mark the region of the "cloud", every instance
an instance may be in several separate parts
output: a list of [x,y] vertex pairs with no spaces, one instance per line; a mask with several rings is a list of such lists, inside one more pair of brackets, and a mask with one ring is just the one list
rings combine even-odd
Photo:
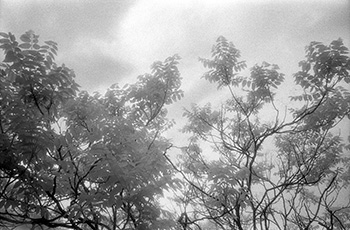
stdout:
[[59,43],[59,62],[64,62],[76,70],[78,78],[82,80],[80,84],[92,90],[93,86],[102,87],[96,76],[100,74],[93,71],[98,67],[107,82],[112,78],[121,83],[135,79],[137,75],[149,72],[149,67],[155,60],[162,60],[171,55],[178,53],[182,58],[179,67],[182,75],[185,90],[199,99],[209,94],[201,94],[201,89],[207,87],[205,81],[199,78],[205,70],[198,61],[197,57],[210,57],[210,50],[218,36],[224,35],[241,50],[242,58],[248,61],[249,66],[266,61],[279,64],[283,72],[289,74],[295,71],[296,63],[304,56],[303,47],[313,40],[328,42],[342,36],[348,45],[349,30],[348,25],[349,13],[346,1],[339,1],[335,4],[324,1],[255,1],[208,0],[204,1],[186,0],[178,1],[145,0],[133,1],[71,1],[65,0],[61,1],[45,0],[38,1],[4,0],[1,4],[1,22],[5,31],[10,31],[18,35],[30,29],[40,35],[42,40],[53,40]]
[[2,14],[5,29],[14,29],[18,30],[19,28],[32,29],[41,34],[45,34],[50,35],[50,33],[59,37],[67,36],[71,36],[83,34],[87,36],[102,37],[107,37],[112,25],[114,26],[115,21],[120,19],[126,13],[128,8],[135,2],[133,1],[110,1],[98,2],[90,0],[84,1],[73,0],[71,1],[66,0],[60,1],[47,0],[43,1],[28,1],[22,0],[6,1],[2,1]]
[[86,89],[93,91],[110,82],[116,82],[133,70],[133,65],[122,59],[122,55],[116,51],[114,55],[111,55],[112,51],[110,45],[114,38],[112,33],[114,28],[117,28],[120,20],[127,12],[134,1],[105,1],[101,2],[92,0],[82,1],[75,0],[71,1],[66,0],[60,1],[46,0],[26,1],[22,0],[6,1],[1,1],[1,14],[2,31],[10,31],[18,36],[30,29],[34,30],[36,34],[40,35],[41,41],[52,40],[57,42],[59,50],[57,60],[58,63],[66,63],[68,67],[75,69],[77,77],[78,83]]
[[71,50],[66,52],[65,53],[63,58],[61,57],[60,61],[64,62],[75,70],[77,76],[77,80],[85,91],[86,90],[91,92],[97,90],[103,92],[112,84],[116,83],[120,83],[122,79],[131,74],[135,69],[132,63],[128,63],[120,57],[117,51],[114,53],[110,46],[112,44],[101,39],[89,38],[85,37],[83,38],[77,38],[73,44]]

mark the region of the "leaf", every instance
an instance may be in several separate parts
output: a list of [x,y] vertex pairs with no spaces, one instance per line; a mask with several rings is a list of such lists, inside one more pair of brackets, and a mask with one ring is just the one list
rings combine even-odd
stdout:
[[7,33],[1,32],[0,31],[0,36],[7,38],[9,38],[9,35]]
[[15,189],[22,185],[22,182],[20,181],[16,181],[14,185],[13,184],[13,189]]
[[251,81],[247,81],[247,86],[250,87],[251,85]]
[[11,200],[7,200],[7,203],[6,201],[4,206],[6,211],[7,208],[8,210],[9,208],[10,207],[15,203]]
[[252,84],[252,90],[254,91],[256,87],[256,85],[254,81]]
[[5,204],[8,202],[4,199],[1,199],[0,202],[0,207],[5,207]]
[[50,69],[51,67],[52,62],[48,61],[44,61],[44,63],[47,69]]
[[46,45],[41,46],[42,49],[49,49],[50,47]]
[[38,52],[42,53],[46,53],[49,52],[45,49],[39,49]]
[[58,44],[50,40],[48,41],[43,42],[50,46],[52,46],[56,44]]
[[0,39],[0,43],[6,44],[10,43],[10,40],[8,39],[2,38],[4,39]]
[[31,42],[31,38],[27,35],[29,34],[24,34],[20,36],[20,40],[26,43],[27,43]]
[[16,57],[14,52],[12,51],[8,51],[6,54],[5,58],[3,62],[13,62],[17,60],[17,57]]
[[33,47],[35,49],[40,49],[40,45],[36,44],[34,44]]
[[272,64],[270,64],[264,61],[262,63],[263,68],[264,67],[268,67]]
[[50,49],[50,51],[56,55],[57,55],[57,53],[55,49]]
[[23,43],[19,45],[20,48],[29,49],[31,46],[31,44],[29,43]]
[[13,34],[9,33],[10,40],[13,42],[17,41],[16,40],[15,36]]

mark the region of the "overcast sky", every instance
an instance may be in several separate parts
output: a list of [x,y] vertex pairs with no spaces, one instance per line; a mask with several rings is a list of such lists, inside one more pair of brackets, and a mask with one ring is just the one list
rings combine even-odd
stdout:
[[211,48],[218,36],[222,35],[235,44],[250,67],[256,63],[266,62],[278,64],[288,80],[292,80],[292,73],[298,72],[298,62],[304,58],[304,47],[312,41],[319,41],[327,44],[340,37],[349,48],[350,28],[349,0],[314,0],[304,1],[252,0],[230,1],[210,0],[206,1],[176,0],[172,1],[160,0],[80,0],[0,0],[0,30],[13,33],[18,36],[30,29],[40,35],[41,41],[52,40],[59,44],[59,54],[57,61],[75,70],[77,81],[85,90],[103,92],[113,83],[125,84],[134,82],[138,75],[149,72],[149,67],[155,60],[163,60],[167,57],[177,53],[182,57],[180,68],[186,98],[172,109],[172,116],[177,116],[183,112],[176,108],[188,107],[191,102],[212,101],[219,98],[214,86],[210,86],[201,77],[205,70],[198,61],[198,57],[209,57]]

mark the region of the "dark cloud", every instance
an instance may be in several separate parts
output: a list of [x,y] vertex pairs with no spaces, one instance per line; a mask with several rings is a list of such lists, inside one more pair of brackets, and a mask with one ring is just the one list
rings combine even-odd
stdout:
[[14,1],[14,3],[8,1],[2,4],[3,27],[16,33],[20,33],[25,31],[31,29],[47,37],[62,40],[82,35],[97,37],[110,38],[111,27],[115,26],[118,22],[125,14],[135,1],[60,1]]
[[93,56],[87,56],[81,55],[78,59],[76,55],[75,58],[71,58],[67,57],[65,61],[68,67],[73,68],[76,74],[76,81],[81,85],[82,89],[92,92],[99,89],[107,89],[111,85],[115,83],[120,83],[121,79],[129,76],[134,72],[133,66],[120,60],[116,60],[101,53],[98,53]]
[[[133,70],[133,66],[129,63],[121,61],[117,58],[113,58],[103,54],[103,51],[95,47],[85,47],[88,51],[88,55],[75,47],[82,41],[87,42],[94,39],[105,43],[109,43],[113,41],[115,34],[113,34],[122,19],[136,1],[120,1],[116,0],[98,1],[89,0],[85,1],[53,1],[49,0],[35,1],[14,1],[1,1],[1,6],[0,10],[1,16],[2,31],[14,33],[18,37],[26,31],[33,30],[36,34],[40,35],[41,41],[52,40],[58,43],[59,50],[57,59],[59,64],[63,62],[69,67],[74,69],[76,73],[78,82],[84,89],[93,90],[102,85],[116,82]],[[89,43],[84,45],[89,46]]]
[[[180,68],[184,81],[184,85],[198,85],[189,83],[198,80],[204,71],[197,60],[198,56],[209,58],[211,48],[218,36],[223,35],[235,44],[242,52],[242,59],[247,60],[249,65],[266,61],[279,64],[282,69],[288,73],[295,72],[289,66],[297,66],[297,62],[304,56],[304,47],[311,41],[316,40],[327,43],[332,40],[342,36],[348,44],[349,32],[349,4],[344,1],[339,0],[339,4],[322,1],[309,1],[305,3],[301,1],[269,1],[265,2],[243,1],[227,1],[227,4],[217,4],[207,5],[203,2],[189,1],[188,5],[177,1],[107,0],[100,1],[94,0],[81,1],[75,0],[70,1],[34,0],[29,1],[21,0],[0,0],[0,22],[2,26],[1,30],[10,31],[18,35],[31,29],[41,36],[41,40],[53,40],[59,43],[58,63],[63,62],[76,71],[78,81],[85,89],[94,90],[118,82],[125,82],[126,77],[134,77],[148,71],[148,66],[155,60],[162,60],[177,52],[182,58]],[[291,65],[291,59],[296,61]]]

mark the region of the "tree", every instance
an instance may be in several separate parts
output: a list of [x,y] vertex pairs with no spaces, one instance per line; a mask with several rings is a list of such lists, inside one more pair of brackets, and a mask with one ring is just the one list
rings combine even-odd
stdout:
[[[180,219],[184,229],[201,229],[199,224],[204,220],[210,220],[219,229],[343,229],[350,229],[349,215],[350,209],[349,184],[350,180],[349,153],[350,147],[345,136],[340,133],[338,124],[345,119],[350,118],[350,93],[346,88],[350,82],[350,61],[347,50],[341,39],[335,40],[328,46],[313,41],[306,49],[306,59],[299,63],[301,70],[294,75],[295,84],[300,87],[300,95],[289,97],[293,103],[289,106],[289,113],[282,111],[275,97],[281,96],[278,90],[284,79],[284,75],[280,73],[277,65],[264,62],[260,65],[253,66],[248,77],[241,76],[239,72],[246,67],[245,61],[240,61],[240,51],[223,37],[219,37],[212,51],[212,59],[199,59],[210,70],[204,74],[203,78],[218,85],[219,90],[227,89],[229,97],[219,106],[206,105],[204,106],[194,105],[183,114],[189,121],[182,131],[191,134],[188,147],[183,148],[182,162],[178,165],[173,162],[173,167],[181,174],[188,185],[182,196],[187,207],[186,220]],[[211,152],[217,160],[209,160],[204,156]],[[261,117],[268,111],[270,117]],[[267,145],[269,152],[263,151]]]
[[[327,46],[314,41],[306,48],[306,60],[300,62],[301,70],[294,75],[296,85],[300,87],[301,94],[290,98],[295,103],[289,106],[289,113],[283,112],[278,103],[279,89],[284,79],[277,66],[265,63],[253,66],[248,77],[241,76],[240,71],[246,68],[245,62],[240,60],[240,51],[223,37],[219,37],[212,51],[212,59],[199,59],[210,70],[202,77],[218,86],[220,90],[227,89],[229,97],[219,106],[208,105],[203,106],[195,105],[184,113],[189,121],[183,131],[191,134],[188,146],[183,148],[182,161],[176,165],[166,153],[173,145],[162,134],[174,124],[167,117],[166,105],[182,98],[181,79],[177,66],[179,58],[176,54],[162,62],[155,62],[151,67],[151,73],[139,76],[136,83],[121,87],[114,83],[104,94],[79,91],[79,86],[74,80],[74,72],[65,66],[56,64],[57,43],[47,40],[44,45],[39,44],[39,37],[31,30],[20,36],[20,44],[12,33],[0,33],[0,48],[4,50],[5,57],[0,67],[0,227],[10,228],[26,224],[34,228],[89,229],[255,229],[350,229],[350,201],[349,192],[350,172],[348,152],[350,138],[339,133],[339,124],[350,117],[350,94],[346,87],[350,82],[350,62],[347,49],[339,38]],[[179,194],[178,199],[183,211],[178,217],[161,208],[157,200],[166,189],[173,189]],[[203,149],[211,146],[216,160],[208,160]],[[181,187],[174,170],[184,178]],[[269,118],[261,117],[269,110]]]
[[180,88],[181,82],[177,66],[179,58],[176,54],[162,62],[155,62],[151,67],[152,73],[139,76],[137,83],[120,87],[116,84],[112,85],[104,95],[97,93],[91,95],[84,91],[79,92],[79,86],[74,80],[74,71],[64,66],[58,66],[54,61],[57,50],[57,43],[47,40],[44,45],[39,44],[38,36],[31,30],[20,36],[20,44],[12,33],[0,33],[0,48],[4,50],[5,58],[1,64],[0,81],[0,154],[0,225],[6,227],[25,225],[54,228],[79,229],[167,229],[174,225],[171,214],[160,208],[156,198],[162,195],[163,190],[173,185],[172,171],[162,154],[169,148],[169,141],[162,136],[163,132],[172,126],[173,122],[167,119],[165,106],[183,97],[183,93]]

